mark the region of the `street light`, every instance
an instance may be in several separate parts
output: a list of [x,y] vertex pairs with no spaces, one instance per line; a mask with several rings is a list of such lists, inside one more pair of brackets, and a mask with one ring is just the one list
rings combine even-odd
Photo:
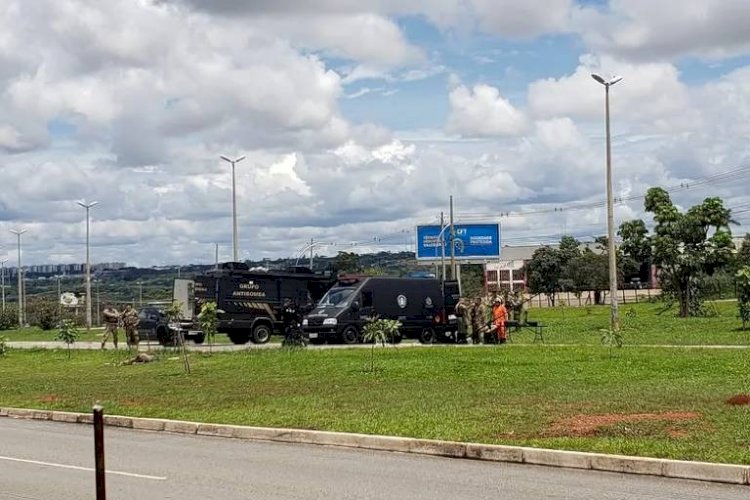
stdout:
[[18,285],[18,318],[19,328],[24,327],[25,311],[25,306],[23,294],[22,262],[21,257],[21,236],[28,230],[20,229],[10,229],[10,232],[17,235],[17,240],[18,242],[17,247],[18,251],[17,255],[18,269],[17,267]]
[[608,80],[593,72],[592,78],[605,87],[605,110],[606,132],[606,174],[607,208],[608,246],[611,313],[610,326],[613,332],[619,331],[619,318],[617,296],[617,273],[615,247],[614,212],[613,202],[612,179],[611,153],[610,117],[609,94],[609,88],[622,80],[622,76],[616,76]]
[[90,258],[90,209],[98,204],[97,200],[88,204],[84,201],[78,201],[77,204],[86,210],[86,322],[87,330],[90,330],[92,323],[91,287]]
[[239,255],[238,243],[237,220],[236,195],[235,165],[246,158],[244,155],[232,160],[228,156],[221,155],[220,158],[228,162],[232,165],[232,195],[233,217],[233,261],[238,263]]
[[0,260],[0,286],[2,289],[2,312],[5,312],[6,308],[5,291],[5,265],[8,261],[8,259]]

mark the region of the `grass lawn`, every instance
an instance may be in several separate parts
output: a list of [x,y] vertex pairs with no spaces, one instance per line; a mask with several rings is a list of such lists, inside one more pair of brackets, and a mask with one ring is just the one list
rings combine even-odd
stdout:
[[[29,328],[5,330],[0,332],[0,336],[4,336],[10,341],[56,341],[57,329],[49,330],[43,330],[37,327],[29,327]],[[94,328],[88,333],[85,328],[79,328],[80,334],[78,341],[100,341],[103,334],[103,329],[99,328]]]
[[636,348],[615,349],[612,360],[603,346],[544,347],[516,346],[461,348],[447,346],[430,348],[376,349],[376,371],[368,371],[370,349],[288,351],[277,349],[214,354],[191,354],[193,374],[183,374],[180,360],[163,355],[158,362],[136,366],[116,365],[117,352],[77,351],[69,361],[64,351],[13,350],[0,361],[0,406],[88,411],[95,402],[102,402],[107,413],[265,426],[319,429],[491,443],[501,443],[635,455],[750,464],[750,406],[730,406],[724,402],[733,395],[750,392],[750,353],[746,350],[716,350]]
[[[705,345],[750,345],[750,330],[741,330],[741,323],[738,317],[736,301],[722,302],[706,302],[707,309],[715,311],[715,316],[692,318],[677,318],[677,306],[661,314],[657,313],[665,308],[663,303],[624,304],[620,306],[621,327],[625,344],[638,345],[648,344]],[[541,321],[547,327],[544,334],[546,343],[601,344],[602,329],[607,329],[609,325],[610,306],[538,308],[529,309],[529,319]],[[513,341],[518,342],[530,342],[533,338],[533,333],[524,329]]]

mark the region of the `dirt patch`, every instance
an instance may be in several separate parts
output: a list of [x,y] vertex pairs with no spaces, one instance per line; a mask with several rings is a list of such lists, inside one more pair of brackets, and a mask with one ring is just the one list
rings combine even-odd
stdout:
[[746,394],[740,394],[733,396],[726,401],[726,404],[739,406],[740,405],[746,405],[750,404],[750,395]]
[[[599,435],[602,429],[616,427],[626,424],[634,424],[644,422],[674,423],[690,421],[700,418],[699,413],[689,412],[667,412],[662,413],[620,414],[578,415],[554,422],[547,431],[547,435],[560,436],[581,437]],[[674,432],[678,429],[669,429]],[[681,433],[679,430],[676,434]]]
[[62,397],[61,399],[58,395],[52,394],[47,394],[40,397],[39,396],[39,401],[43,403],[55,403],[61,401]]

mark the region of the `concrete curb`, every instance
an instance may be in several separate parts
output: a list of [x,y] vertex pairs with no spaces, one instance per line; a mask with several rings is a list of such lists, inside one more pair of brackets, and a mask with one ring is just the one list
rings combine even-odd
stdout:
[[[556,467],[592,470],[745,485],[750,485],[750,466],[672,460],[511,446],[456,442],[335,432],[212,424],[174,420],[105,415],[104,423],[109,426],[151,431],[253,440],[334,446],[480,460],[498,462],[521,463]],[[92,424],[92,415],[85,413],[9,408],[0,408],[0,417],[86,424]]]

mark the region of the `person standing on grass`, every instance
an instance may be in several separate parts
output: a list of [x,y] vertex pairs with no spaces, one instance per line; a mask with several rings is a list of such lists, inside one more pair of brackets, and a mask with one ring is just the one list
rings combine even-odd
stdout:
[[117,310],[111,303],[107,303],[103,312],[103,317],[105,325],[105,330],[101,345],[101,349],[105,349],[105,344],[111,334],[115,350],[118,346],[118,324],[120,320],[120,314]]
[[461,296],[455,308],[455,314],[458,320],[457,325],[458,331],[456,340],[460,343],[466,343],[467,339],[471,334],[472,327],[471,320],[471,307],[467,299]]
[[473,344],[478,344],[482,342],[482,335],[486,329],[486,325],[485,308],[481,297],[475,297],[471,312],[471,325],[472,327],[471,336]]
[[137,311],[129,304],[126,304],[125,308],[122,314],[122,320],[125,331],[128,347],[134,347],[137,351],[139,342],[139,337],[137,327],[139,323],[139,319]]
[[507,341],[507,335],[505,322],[508,320],[508,312],[505,306],[502,298],[498,297],[495,301],[492,310],[493,324],[495,328],[496,341],[502,344]]

